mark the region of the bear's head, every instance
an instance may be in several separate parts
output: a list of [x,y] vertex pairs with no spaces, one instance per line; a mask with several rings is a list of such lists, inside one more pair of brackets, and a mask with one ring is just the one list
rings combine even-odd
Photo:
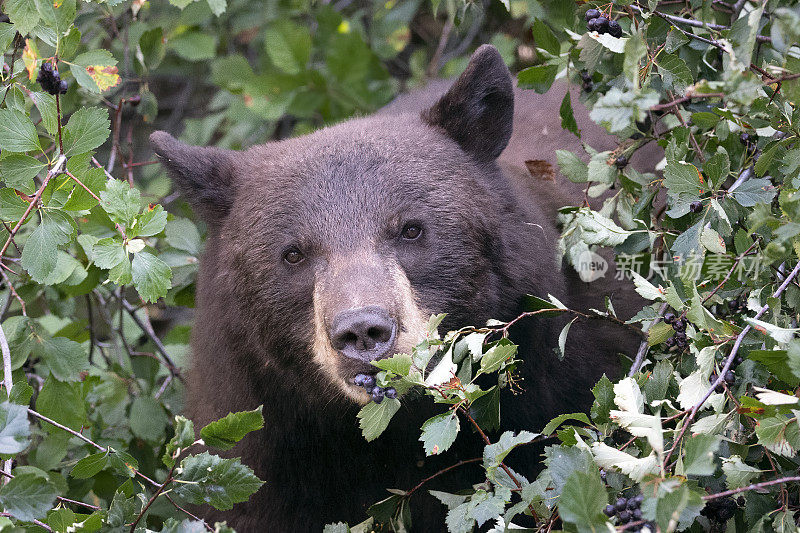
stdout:
[[216,310],[247,321],[250,353],[267,354],[259,363],[281,371],[315,360],[316,368],[341,395],[367,402],[365,391],[352,383],[356,374],[376,372],[370,361],[408,351],[423,338],[427,321],[432,313],[449,313],[444,326],[475,324],[497,315],[511,283],[505,277],[510,268],[502,229],[517,208],[495,161],[507,144],[512,133],[513,89],[510,75],[497,50],[485,45],[475,52],[466,70],[445,95],[425,112],[382,114],[352,120],[297,138],[257,146],[241,152],[185,145],[164,132],[154,132],[150,140],[167,171],[199,215],[209,224],[209,238],[203,268],[214,268],[201,285],[200,305],[213,305],[212,297],[236,308]]

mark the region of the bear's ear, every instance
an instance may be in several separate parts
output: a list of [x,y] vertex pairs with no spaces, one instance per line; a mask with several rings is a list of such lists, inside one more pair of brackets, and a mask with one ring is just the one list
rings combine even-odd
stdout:
[[491,161],[498,157],[507,145],[512,133],[514,102],[513,86],[509,71],[496,48],[490,45],[482,45],[472,56],[466,69],[442,98],[432,107],[422,113],[423,120],[429,124],[441,128],[466,151],[481,161]]
[[156,131],[150,135],[150,143],[170,177],[197,213],[207,222],[211,223],[219,221],[227,215],[233,202],[233,175],[232,152],[214,147],[198,147],[185,144],[163,131]]

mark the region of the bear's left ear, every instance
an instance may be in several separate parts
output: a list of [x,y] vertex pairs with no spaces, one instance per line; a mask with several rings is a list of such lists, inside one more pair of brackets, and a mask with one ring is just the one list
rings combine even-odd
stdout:
[[198,215],[208,223],[219,223],[228,213],[232,205],[234,196],[233,185],[233,151],[212,147],[203,147],[191,146],[179,141],[164,131],[156,131],[150,135],[151,145],[171,178]]
[[491,161],[498,157],[507,145],[512,133],[514,105],[514,93],[510,73],[496,48],[490,45],[483,45],[473,54],[466,69],[442,98],[432,107],[422,113],[423,120],[429,124],[441,128],[466,151],[481,161]]

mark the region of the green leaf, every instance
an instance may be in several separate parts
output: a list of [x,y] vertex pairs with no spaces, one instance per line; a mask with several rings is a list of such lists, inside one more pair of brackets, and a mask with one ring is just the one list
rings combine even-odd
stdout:
[[505,431],[500,437],[496,443],[485,446],[483,456],[484,468],[489,472],[497,468],[509,453],[515,448],[520,445],[526,444],[535,439],[539,435],[526,431],[522,431],[516,434],[510,431]]
[[130,413],[130,428],[132,433],[136,436],[150,442],[156,442],[163,438],[165,427],[169,422],[164,409],[158,401],[151,397],[145,396],[139,396],[132,402]]
[[234,413],[230,413],[223,418],[210,423],[202,428],[200,434],[206,445],[225,450],[229,449],[236,445],[248,433],[264,428],[264,419],[262,415],[262,406],[252,411],[247,411]]
[[124,261],[128,261],[128,255],[121,239],[114,237],[110,238],[101,239],[94,244],[92,248],[92,261],[99,267],[105,269],[110,269],[115,267]]
[[109,457],[108,452],[99,452],[83,458],[77,462],[70,472],[70,476],[77,479],[87,479],[92,477],[105,468],[108,463]]
[[0,161],[0,173],[2,173],[2,178],[8,186],[21,190],[25,190],[30,181],[34,177],[47,166],[46,163],[40,161],[32,157],[21,154],[11,154]]
[[85,186],[94,193],[94,196],[87,191],[79,184],[75,183],[72,191],[68,199],[63,206],[64,210],[76,211],[89,210],[99,202],[95,199],[105,187],[106,183],[106,178],[105,171],[100,168],[92,168],[90,169],[82,169],[76,172],[71,172]]
[[70,117],[63,134],[64,154],[70,156],[86,153],[99,147],[106,141],[110,134],[110,121],[106,110],[98,108],[81,108]]
[[168,42],[169,48],[178,54],[181,58],[192,62],[209,60],[214,58],[216,54],[217,40],[216,36],[211,34],[194,31],[190,31],[182,34]]
[[558,338],[558,344],[557,349],[554,349],[559,360],[563,362],[565,355],[565,351],[567,338],[571,325],[576,321],[578,317],[575,317],[564,326],[561,331]]
[[10,20],[14,25],[16,30],[23,36],[29,34],[38,23],[40,19],[40,16],[35,3],[30,0],[8,0],[4,3],[3,10],[9,16]]
[[574,116],[571,100],[571,96],[569,91],[567,90],[560,106],[559,112],[561,119],[561,124],[562,128],[571,132],[580,138],[580,131]]
[[0,489],[0,505],[15,518],[27,522],[45,517],[47,513],[54,505],[58,492],[53,484],[45,477],[34,473],[19,473]]
[[658,94],[654,91],[623,91],[616,87],[612,87],[606,94],[600,97],[590,112],[590,118],[598,124],[604,127],[611,133],[619,133],[630,127],[634,127],[634,122],[644,120],[650,107],[658,104]]
[[715,435],[705,435],[701,434],[688,439],[685,443],[685,454],[683,460],[684,471],[685,475],[709,476],[714,474],[716,470],[716,465],[714,459],[721,442],[719,437]]
[[174,248],[185,251],[192,255],[198,255],[200,251],[201,241],[200,235],[196,227],[190,220],[183,218],[177,218],[167,222],[165,234],[167,243]]
[[394,414],[400,409],[400,401],[396,399],[385,399],[379,404],[371,402],[362,407],[358,414],[359,422],[359,426],[365,439],[369,442],[377,438],[385,430]]
[[58,247],[70,241],[73,229],[64,215],[58,212],[42,211],[42,220],[38,227],[32,232],[24,246],[21,256],[21,264],[35,282],[42,283],[56,269],[58,258]]
[[614,406],[614,398],[615,396],[612,383],[605,374],[604,374],[592,390],[595,400],[591,409],[591,417],[597,423],[602,423],[608,421],[610,411]]
[[39,151],[41,148],[35,127],[28,116],[18,111],[10,109],[0,109],[0,150],[11,152],[25,152],[35,150]]
[[725,474],[727,486],[731,489],[745,486],[751,483],[753,479],[759,475],[762,471],[743,462],[741,457],[737,455],[732,455],[731,457],[722,459],[722,469]]
[[141,195],[138,189],[132,188],[126,183],[119,180],[109,180],[106,186],[106,190],[101,192],[100,196],[103,208],[105,209],[112,221],[125,225],[130,224],[139,212],[141,205]]
[[196,456],[191,456],[181,461],[181,470],[177,478],[185,483],[178,483],[175,489],[176,494],[193,504],[208,504],[220,510],[227,510],[232,508],[234,504],[245,501],[263,485],[250,468],[241,464],[239,459],[223,459],[205,452]]
[[27,406],[14,404],[5,401],[0,404],[0,453],[5,454],[15,454],[24,450],[29,444],[28,438],[30,435],[30,425],[27,412]]
[[175,455],[178,451],[186,448],[195,442],[195,434],[194,425],[192,421],[180,415],[175,415],[174,429],[175,433],[166,446],[165,454],[162,459],[167,466],[172,467]]
[[560,42],[549,27],[542,21],[538,19],[535,19],[531,29],[536,46],[547,51],[552,55],[557,56],[560,52]]
[[672,160],[668,162],[664,172],[664,180],[663,184],[667,188],[670,195],[676,197],[684,194],[692,196],[693,198],[704,192],[705,188],[700,172],[693,164]]
[[310,56],[312,43],[308,27],[299,25],[287,19],[277,19],[265,30],[264,43],[267,54],[274,65],[288,74],[297,74],[304,70]]
[[575,183],[584,183],[588,181],[588,165],[582,161],[573,153],[567,150],[556,150],[557,162],[562,173],[571,181]]
[[707,160],[703,166],[704,171],[709,180],[718,188],[723,183],[730,173],[730,161],[727,152],[724,148],[719,147],[717,151],[712,157]]
[[605,531],[606,520],[602,512],[603,508],[608,502],[605,488],[595,470],[590,472],[582,471],[575,471],[567,479],[562,491],[558,506],[559,513],[562,519],[577,526],[578,533]]
[[543,94],[549,90],[553,83],[558,72],[558,65],[543,64],[526,68],[519,72],[517,76],[517,84],[520,89],[532,89],[539,94]]
[[[59,381],[51,376],[46,379],[36,401],[36,410],[43,415],[75,430],[80,430],[86,421],[86,413],[84,399],[79,384]],[[47,425],[43,425],[49,431],[63,431]]]
[[666,87],[674,90],[679,94],[684,94],[687,88],[695,82],[691,72],[684,61],[679,56],[663,52],[658,54],[656,63],[659,68],[659,72]]
[[450,448],[457,436],[460,429],[460,424],[456,413],[452,412],[448,412],[432,417],[422,424],[422,433],[419,439],[423,444],[424,449],[427,456],[440,454]]
[[156,205],[154,208],[145,210],[137,219],[132,227],[136,236],[153,236],[162,232],[167,224],[167,214],[161,205]]
[[517,351],[517,346],[504,339],[499,342],[484,353],[480,361],[480,366],[481,372],[486,374],[494,372],[501,368],[502,365],[512,358],[513,358]]
[[42,334],[34,345],[34,354],[46,364],[53,376],[60,381],[77,381],[81,380],[80,372],[89,370],[88,353],[81,344],[64,337],[51,337]]
[[209,6],[214,15],[219,17],[223,13],[224,13],[227,8],[227,0],[206,0]]
[[559,496],[569,477],[576,471],[589,472],[596,471],[596,466],[590,453],[582,449],[558,445],[545,448],[545,457],[544,461],[548,468],[555,490],[553,496]]
[[628,80],[637,88],[641,85],[639,76],[640,70],[640,60],[645,57],[647,52],[647,44],[639,32],[635,33],[625,42],[623,70]]
[[800,448],[800,430],[797,419],[783,416],[776,416],[763,419],[757,421],[757,425],[755,431],[758,438],[758,442],[774,453],[787,457],[794,457],[797,453],[797,449]]
[[135,254],[132,263],[132,272],[133,282],[139,294],[144,301],[155,302],[159,298],[165,296],[167,292],[171,287],[171,282],[172,272],[169,266],[157,257],[147,252],[140,252]]
[[558,416],[551,420],[542,430],[542,434],[549,435],[564,422],[568,420],[575,420],[583,423],[587,425],[592,425],[588,417],[583,413],[567,413]]
[[743,207],[752,207],[760,203],[769,204],[776,195],[776,189],[768,179],[764,178],[751,178],[743,183],[729,194]]

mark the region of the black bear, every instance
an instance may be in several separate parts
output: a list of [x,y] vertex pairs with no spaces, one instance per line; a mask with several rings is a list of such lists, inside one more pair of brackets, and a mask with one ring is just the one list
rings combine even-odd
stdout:
[[[266,426],[235,449],[266,483],[251,500],[228,513],[208,514],[212,519],[225,519],[240,531],[319,531],[326,522],[365,520],[367,506],[388,496],[386,488],[410,489],[422,479],[461,458],[480,457],[482,443],[466,430],[446,456],[425,458],[418,439],[421,421],[442,410],[423,400],[400,411],[381,438],[368,444],[360,434],[355,413],[369,398],[353,381],[357,374],[377,371],[368,361],[408,350],[419,341],[431,313],[448,313],[441,329],[484,324],[487,319],[510,320],[519,314],[524,296],[552,294],[578,309],[600,305],[598,283],[586,284],[557,266],[555,208],[566,204],[563,184],[531,175],[524,161],[555,162],[555,148],[580,149],[578,139],[561,131],[556,110],[564,91],[543,96],[514,90],[509,72],[496,49],[484,45],[475,52],[465,72],[445,92],[441,84],[399,99],[377,114],[344,122],[302,137],[256,146],[242,152],[187,146],[163,132],[152,133],[151,142],[171,177],[209,227],[199,280],[187,404],[191,416],[199,423],[263,404]],[[524,392],[503,401],[503,429],[540,429],[554,414],[588,409],[591,387],[603,373],[617,373],[618,351],[632,351],[638,339],[599,321],[581,321],[572,328],[564,362],[553,354],[563,320],[532,318],[512,330],[524,362],[519,370]],[[442,531],[445,507],[421,492],[410,501],[416,531]],[[459,468],[435,481],[450,487],[467,487],[482,480],[479,466]],[[612,148],[612,140],[586,119],[585,110],[577,110],[587,139],[598,149]],[[519,451],[515,468],[531,473],[537,461],[536,453]]]

